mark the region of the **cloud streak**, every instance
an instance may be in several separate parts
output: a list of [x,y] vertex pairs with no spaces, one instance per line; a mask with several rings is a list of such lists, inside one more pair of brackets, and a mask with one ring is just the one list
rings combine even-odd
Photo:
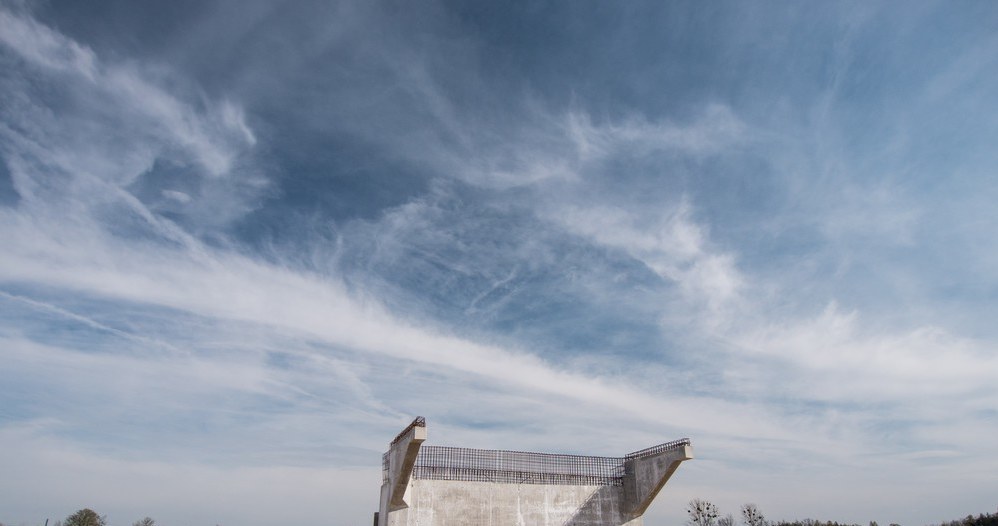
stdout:
[[[617,14],[652,53],[608,68],[601,62],[607,33],[571,34],[595,21],[575,13],[527,50],[494,36],[529,23],[514,9],[487,17],[434,5],[420,14],[422,33],[399,21],[410,15],[375,6],[318,10],[299,4],[279,14],[250,5],[247,20],[228,23],[226,6],[197,20],[228,45],[197,56],[120,48],[142,20],[124,20],[122,40],[91,47],[101,16],[68,22],[58,10],[0,8],[0,155],[19,199],[0,207],[0,353],[2,466],[14,475],[0,491],[0,507],[22,522],[88,505],[112,513],[115,525],[149,514],[166,523],[303,521],[332,515],[337,525],[367,520],[376,503],[377,468],[386,441],[416,413],[430,417],[432,440],[453,445],[615,454],[690,434],[699,454],[651,510],[649,520],[678,521],[689,497],[710,497],[727,509],[755,500],[771,516],[931,523],[971,512],[993,495],[995,403],[994,331],[973,322],[990,302],[994,273],[941,272],[965,265],[935,263],[942,249],[994,258],[976,230],[932,244],[971,223],[951,222],[932,201],[994,190],[967,174],[960,188],[922,187],[933,166],[913,146],[949,124],[918,123],[876,155],[853,136],[896,127],[903,117],[877,108],[879,82],[912,101],[925,94],[878,78],[866,56],[880,13],[857,20],[837,13],[802,36],[791,18],[745,19],[773,40],[743,42],[739,32],[717,37],[730,15],[709,21],[662,12]],[[983,40],[926,88],[934,98],[995,77],[970,70],[992,41]],[[665,31],[682,46],[642,27],[643,20],[686,20],[703,31]],[[159,39],[181,39],[186,14],[165,10]],[[827,72],[820,65],[811,41],[832,44]],[[584,54],[586,72],[569,69]],[[47,503],[19,505],[42,493]]]

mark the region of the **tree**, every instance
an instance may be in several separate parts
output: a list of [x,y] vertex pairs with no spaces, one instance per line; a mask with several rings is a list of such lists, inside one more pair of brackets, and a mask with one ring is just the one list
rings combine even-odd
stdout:
[[746,526],[768,526],[764,516],[759,510],[755,504],[748,503],[742,506],[741,511],[743,522]]
[[716,506],[707,501],[699,499],[694,499],[689,502],[687,512],[689,516],[688,524],[691,526],[715,526],[718,513]]
[[733,516],[730,513],[725,516],[718,519],[717,522],[717,526],[735,526],[735,521]]
[[146,517],[139,521],[134,522],[132,526],[155,526],[155,521],[151,518],[147,516],[148,517]]
[[106,526],[106,517],[98,515],[96,512],[88,508],[80,510],[66,518],[63,526]]

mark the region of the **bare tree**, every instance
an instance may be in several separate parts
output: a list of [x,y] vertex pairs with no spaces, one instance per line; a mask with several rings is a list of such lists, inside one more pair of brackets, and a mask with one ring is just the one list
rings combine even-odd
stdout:
[[147,516],[148,517],[146,517],[139,521],[134,522],[132,526],[155,526],[155,521],[151,518]]
[[96,512],[88,508],[80,510],[66,518],[65,522],[65,526],[106,526],[106,517],[98,515]]
[[750,503],[742,506],[741,510],[744,526],[767,526],[768,524],[763,514],[758,509],[756,505]]
[[717,526],[735,526],[735,522],[734,517],[730,514],[725,515],[727,516],[722,517],[717,520]]
[[716,506],[707,501],[699,499],[692,499],[689,503],[687,511],[689,517],[688,524],[691,526],[715,526],[718,513]]

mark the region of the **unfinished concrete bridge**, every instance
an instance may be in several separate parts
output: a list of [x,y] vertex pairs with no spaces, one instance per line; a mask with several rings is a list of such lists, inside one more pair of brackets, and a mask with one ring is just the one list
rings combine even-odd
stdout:
[[630,453],[622,457],[605,457],[473,449],[422,445],[427,436],[425,419],[418,417],[396,437],[383,457],[383,477],[379,510],[375,515],[374,526],[641,526],[644,512],[682,462],[694,458],[689,439],[677,440]]

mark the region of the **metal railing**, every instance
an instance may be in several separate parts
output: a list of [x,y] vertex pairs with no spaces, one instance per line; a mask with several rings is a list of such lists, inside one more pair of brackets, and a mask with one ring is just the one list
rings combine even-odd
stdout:
[[493,450],[486,450],[433,446],[425,446],[419,450],[412,476],[419,479],[473,481],[504,483],[594,485],[612,485],[623,476],[623,463],[617,458]]
[[[513,483],[608,486],[622,486],[625,473],[625,464],[631,460],[679,449],[690,444],[688,437],[632,452],[622,457],[607,457],[476,449],[439,446],[421,446],[411,475],[415,479]],[[426,426],[425,417],[416,418],[391,441],[389,449],[382,457],[382,473],[383,483],[388,481],[389,473],[390,449],[401,441],[413,428]]]
[[691,445],[689,437],[681,439],[654,446],[633,452],[625,455],[624,459],[629,460],[658,454],[667,451],[676,450],[682,447]]
[[390,447],[396,444],[404,438],[406,434],[416,427],[425,427],[426,425],[425,418],[421,416],[418,416],[405,428],[390,442]]
[[[630,453],[623,457],[607,457],[475,449],[438,446],[423,446],[418,453],[412,473],[414,479],[508,483],[608,486],[622,486],[625,473],[625,465],[628,461],[681,448],[690,444],[689,439],[681,439]],[[387,482],[388,470],[388,454],[383,455],[383,479]]]

